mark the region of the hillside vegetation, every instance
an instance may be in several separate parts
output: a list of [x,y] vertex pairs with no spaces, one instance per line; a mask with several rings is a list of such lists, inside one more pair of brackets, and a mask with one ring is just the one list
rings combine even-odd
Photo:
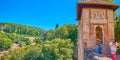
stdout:
[[39,36],[40,36],[40,33],[44,32],[44,30],[39,28],[28,26],[23,25],[19,24],[11,23],[0,23],[0,30],[5,32],[8,33],[13,33],[26,35]]
[[[2,55],[1,60],[72,60],[73,49],[72,49],[75,42],[77,42],[77,25],[73,24],[67,24],[60,27],[57,25],[54,30],[45,31],[45,30],[39,28],[27,26],[19,24],[11,23],[0,23],[0,49],[1,53],[3,51],[9,51],[3,54],[5,55]],[[14,46],[14,45],[18,45],[18,46]],[[14,48],[16,47],[16,49]]]

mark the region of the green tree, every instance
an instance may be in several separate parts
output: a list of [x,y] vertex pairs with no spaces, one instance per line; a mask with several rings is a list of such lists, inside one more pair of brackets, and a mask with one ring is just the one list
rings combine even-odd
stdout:
[[[23,60],[25,56],[24,55],[26,54],[24,49],[22,47],[21,49],[17,49],[13,51],[12,52],[11,50],[9,55],[12,56],[8,58],[11,60]],[[5,60],[7,58],[3,59]]]
[[38,57],[41,56],[42,52],[42,47],[39,45],[36,46],[38,47],[32,46],[31,47],[33,48],[29,48],[26,52],[24,59],[25,60],[37,60]]
[[5,34],[7,33],[0,33],[0,38],[10,38]]
[[25,46],[27,44],[24,42],[20,42],[19,45],[21,47]]
[[[28,46],[24,48],[19,48],[15,50],[10,50],[8,55],[3,55],[1,58],[1,60],[37,60],[37,58],[41,56],[42,52],[42,46],[40,45],[35,45],[31,46]],[[40,60],[39,58],[38,60]]]
[[70,39],[73,43],[74,41],[74,45],[77,41],[77,28],[78,26],[74,24],[66,24],[54,30],[50,30],[46,32],[44,36],[44,40],[51,40],[57,38],[66,39]]
[[55,38],[56,37],[55,34],[55,30],[51,30],[47,31],[44,35],[43,39],[46,40],[51,40]]
[[59,26],[59,24],[56,24],[55,28],[56,30]]
[[64,40],[62,39],[57,38],[55,39],[51,40],[53,41],[48,41],[48,40],[45,42],[43,51],[45,59],[46,60],[72,60],[72,56],[73,52],[72,47],[73,45],[69,39]]
[[6,38],[0,38],[0,50],[5,50],[11,48],[12,44],[12,41],[10,39]]
[[4,55],[0,58],[3,58],[0,60],[72,60],[72,56],[73,52],[72,48],[73,44],[69,39],[63,39],[58,38],[51,40],[52,41],[46,40],[44,44],[39,44],[27,46],[23,48],[19,48],[15,50],[10,50],[9,53],[10,54]]
[[31,43],[31,42],[28,38],[24,38],[23,37],[22,42],[25,42],[26,45],[30,45]]
[[26,43],[26,45],[30,45],[31,44],[31,40],[27,40]]
[[120,15],[116,15],[115,21],[114,24],[115,30],[114,28],[115,36],[116,41],[120,42],[120,36],[119,38],[120,34]]
[[40,38],[36,38],[35,41],[37,44],[42,44],[43,42]]
[[[41,31],[42,33],[44,30],[39,28],[27,26],[19,24],[11,23],[7,23],[3,22],[1,23],[0,24],[0,29],[5,32],[9,33],[13,33],[22,34],[28,35],[39,36]],[[15,36],[14,34],[12,35]]]

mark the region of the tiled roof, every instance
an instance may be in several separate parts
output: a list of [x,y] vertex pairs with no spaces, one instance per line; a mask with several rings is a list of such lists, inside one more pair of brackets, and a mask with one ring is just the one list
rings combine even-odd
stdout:
[[[87,1],[79,2],[77,3],[84,4],[98,4],[109,5],[117,5],[115,4],[112,3],[99,0],[89,0]],[[120,6],[120,5],[118,5],[116,6]]]

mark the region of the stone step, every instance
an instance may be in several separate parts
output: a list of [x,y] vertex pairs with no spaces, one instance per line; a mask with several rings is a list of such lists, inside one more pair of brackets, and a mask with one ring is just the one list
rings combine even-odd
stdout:
[[111,58],[107,57],[102,57],[94,56],[94,60],[113,60]]

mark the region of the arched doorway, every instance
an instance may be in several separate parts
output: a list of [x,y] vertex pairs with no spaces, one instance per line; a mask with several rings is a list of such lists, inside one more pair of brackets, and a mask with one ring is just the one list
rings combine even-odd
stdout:
[[102,27],[101,26],[97,26],[95,30],[96,38],[96,44],[103,44],[103,36]]

